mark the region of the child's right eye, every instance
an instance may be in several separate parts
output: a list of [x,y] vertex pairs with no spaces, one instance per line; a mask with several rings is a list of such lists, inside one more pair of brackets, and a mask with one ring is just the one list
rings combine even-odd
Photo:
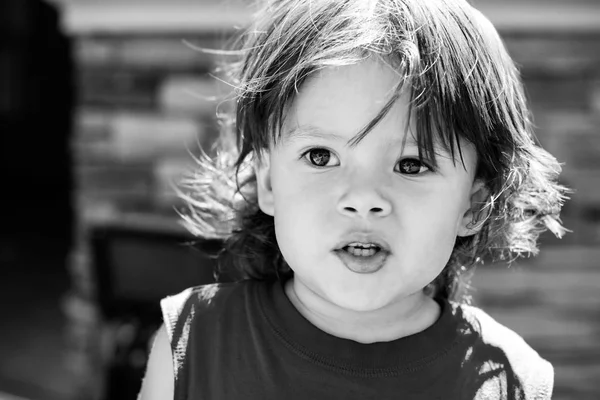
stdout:
[[[303,158],[312,165],[318,167],[325,167],[339,165],[339,161],[335,155],[329,150],[322,148],[314,148],[307,151],[302,154],[302,158]],[[337,160],[337,164],[329,165],[331,160]]]

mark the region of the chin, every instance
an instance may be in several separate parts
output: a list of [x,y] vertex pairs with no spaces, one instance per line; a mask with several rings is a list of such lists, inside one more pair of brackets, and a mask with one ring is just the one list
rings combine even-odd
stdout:
[[367,312],[379,309],[384,307],[390,303],[392,299],[381,296],[381,289],[376,293],[372,293],[369,291],[362,290],[351,293],[346,292],[330,293],[328,296],[331,302],[342,308],[353,311],[360,312]]

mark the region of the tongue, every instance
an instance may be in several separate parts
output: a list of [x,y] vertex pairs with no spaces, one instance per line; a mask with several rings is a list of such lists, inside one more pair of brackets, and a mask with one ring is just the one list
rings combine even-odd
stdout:
[[377,251],[373,256],[356,256],[348,251],[338,251],[336,253],[344,265],[350,270],[354,272],[364,274],[373,273],[381,269],[386,263],[388,252],[382,251]]

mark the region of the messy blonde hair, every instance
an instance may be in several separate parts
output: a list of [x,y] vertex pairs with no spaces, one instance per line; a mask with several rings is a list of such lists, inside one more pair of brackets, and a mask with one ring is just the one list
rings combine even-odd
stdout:
[[463,0],[364,0],[273,0],[266,3],[237,43],[237,61],[229,63],[226,76],[235,88],[235,105],[232,111],[221,116],[222,140],[216,157],[200,156],[199,167],[184,183],[182,192],[189,208],[182,213],[191,232],[199,236],[222,239],[225,245],[219,255],[219,272],[239,272],[241,278],[276,279],[293,274],[278,249],[273,218],[261,212],[257,204],[255,175],[252,166],[253,159],[279,139],[287,108],[303,84],[315,71],[332,66],[352,65],[374,56],[393,66],[398,73],[398,82],[389,100],[376,117],[355,136],[354,141],[361,141],[386,114],[403,91],[410,92],[412,113],[416,120],[419,157],[436,165],[433,141],[441,143],[455,158],[462,160],[458,143],[459,136],[473,144],[478,154],[476,178],[484,180],[489,191],[488,199],[477,207],[474,223],[481,227],[476,235],[457,238],[451,257],[440,276],[427,288],[434,296],[455,300],[460,288],[463,275],[483,259],[511,261],[521,255],[538,253],[537,242],[540,233],[548,229],[560,238],[565,231],[558,216],[568,190],[556,183],[561,169],[557,160],[536,143],[520,77],[499,36],[489,21]]

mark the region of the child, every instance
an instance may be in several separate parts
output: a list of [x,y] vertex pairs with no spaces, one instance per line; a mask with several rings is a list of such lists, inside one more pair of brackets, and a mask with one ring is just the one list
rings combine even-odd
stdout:
[[188,185],[190,212],[184,216],[196,235],[224,239],[219,272],[242,271],[242,280],[190,288],[161,302],[165,322],[155,339],[141,393],[142,399],[432,399],[549,399],[553,388],[553,368],[516,334],[467,302],[463,289],[465,274],[484,258],[512,259],[523,253],[536,253],[537,236],[548,228],[560,237],[564,232],[558,217],[567,190],[555,183],[561,168],[554,157],[536,145],[518,73],[490,22],[463,0],[271,0],[244,36],[240,61],[231,68],[237,93],[234,124],[223,123],[224,135],[235,132],[236,146],[222,150],[212,163],[207,157],[200,160],[200,170]]

